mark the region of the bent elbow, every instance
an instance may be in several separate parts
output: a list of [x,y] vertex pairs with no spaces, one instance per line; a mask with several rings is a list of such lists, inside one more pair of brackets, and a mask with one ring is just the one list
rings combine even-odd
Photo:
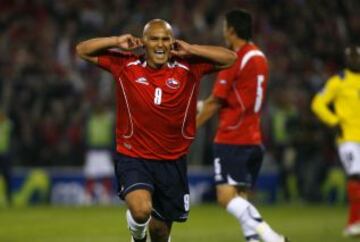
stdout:
[[233,51],[230,51],[230,49],[228,55],[227,53],[227,58],[225,62],[221,65],[217,67],[220,69],[225,69],[230,67],[236,62],[237,58],[237,54]]
[[316,114],[317,113],[318,105],[317,97],[315,97],[312,101],[310,107],[311,111]]

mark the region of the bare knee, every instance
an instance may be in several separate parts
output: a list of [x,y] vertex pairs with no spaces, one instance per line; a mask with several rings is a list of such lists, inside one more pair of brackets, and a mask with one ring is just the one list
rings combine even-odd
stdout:
[[220,206],[224,208],[226,208],[230,201],[234,198],[240,195],[241,196],[245,196],[245,193],[243,194],[240,192],[239,191],[236,187],[228,185],[220,185],[216,187],[217,197],[217,201]]
[[139,203],[139,205],[133,207],[129,207],[129,209],[134,220],[139,223],[143,223],[147,221],[149,219],[151,212],[151,207],[149,204]]
[[228,203],[229,203],[230,199],[222,195],[217,195],[217,202],[221,207],[226,208]]
[[232,191],[232,188],[229,187],[225,185],[221,186],[218,186],[217,189],[217,201],[218,203],[221,207],[226,208],[227,206],[227,205],[235,195]]
[[128,194],[125,199],[129,210],[134,220],[138,223],[143,223],[147,221],[149,219],[151,212],[152,209],[151,196],[149,192],[144,190],[138,190],[140,191],[135,191]]

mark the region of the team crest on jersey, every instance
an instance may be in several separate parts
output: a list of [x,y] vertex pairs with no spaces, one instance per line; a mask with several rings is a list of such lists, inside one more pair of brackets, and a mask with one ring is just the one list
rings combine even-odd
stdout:
[[180,86],[180,82],[178,80],[171,78],[167,80],[166,83],[167,86],[172,89],[178,89]]

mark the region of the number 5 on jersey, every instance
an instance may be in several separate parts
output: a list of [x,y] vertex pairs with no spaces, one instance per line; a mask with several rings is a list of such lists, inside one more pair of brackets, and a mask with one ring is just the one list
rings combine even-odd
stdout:
[[156,89],[155,87],[154,98],[154,104],[156,105],[160,105],[162,101],[162,89],[158,87]]
[[264,81],[265,80],[264,75],[258,75],[257,78],[257,86],[256,97],[254,109],[254,112],[257,113],[260,111],[262,105],[263,97],[263,87],[262,85]]

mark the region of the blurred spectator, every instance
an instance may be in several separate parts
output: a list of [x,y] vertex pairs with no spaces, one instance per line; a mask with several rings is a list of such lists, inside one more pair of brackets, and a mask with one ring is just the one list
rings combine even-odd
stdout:
[[12,127],[13,129],[12,123],[3,110],[0,109],[0,176],[1,174],[5,183],[5,191],[6,199],[8,204],[11,205],[12,201],[11,182],[11,167],[12,167],[10,154],[11,148],[11,137]]
[[112,177],[114,176],[113,167],[112,151],[114,144],[114,138],[113,134],[114,126],[114,114],[101,102],[97,102],[94,109],[90,114],[87,120],[86,129],[86,143],[87,147],[84,171],[86,182],[86,202],[90,204],[94,203],[107,204],[111,201],[112,187]]
[[271,139],[270,143],[268,145],[269,150],[272,154],[274,159],[277,164],[279,172],[279,183],[283,198],[287,201],[291,200],[291,195],[290,186],[291,186],[289,177],[294,173],[294,149],[292,145],[294,136],[294,121],[299,117],[296,108],[292,103],[290,97],[291,92],[285,88],[277,88],[273,93],[274,95],[269,107],[269,127]]
[[324,198],[320,192],[325,180],[327,172],[333,163],[332,158],[327,156],[327,152],[333,148],[331,144],[327,138],[327,134],[320,124],[312,114],[309,109],[310,99],[307,93],[299,92],[296,97],[297,99],[299,115],[293,121],[293,127],[292,131],[293,137],[292,142],[295,152],[294,174],[296,179],[296,186],[298,194],[303,201],[317,202]]

